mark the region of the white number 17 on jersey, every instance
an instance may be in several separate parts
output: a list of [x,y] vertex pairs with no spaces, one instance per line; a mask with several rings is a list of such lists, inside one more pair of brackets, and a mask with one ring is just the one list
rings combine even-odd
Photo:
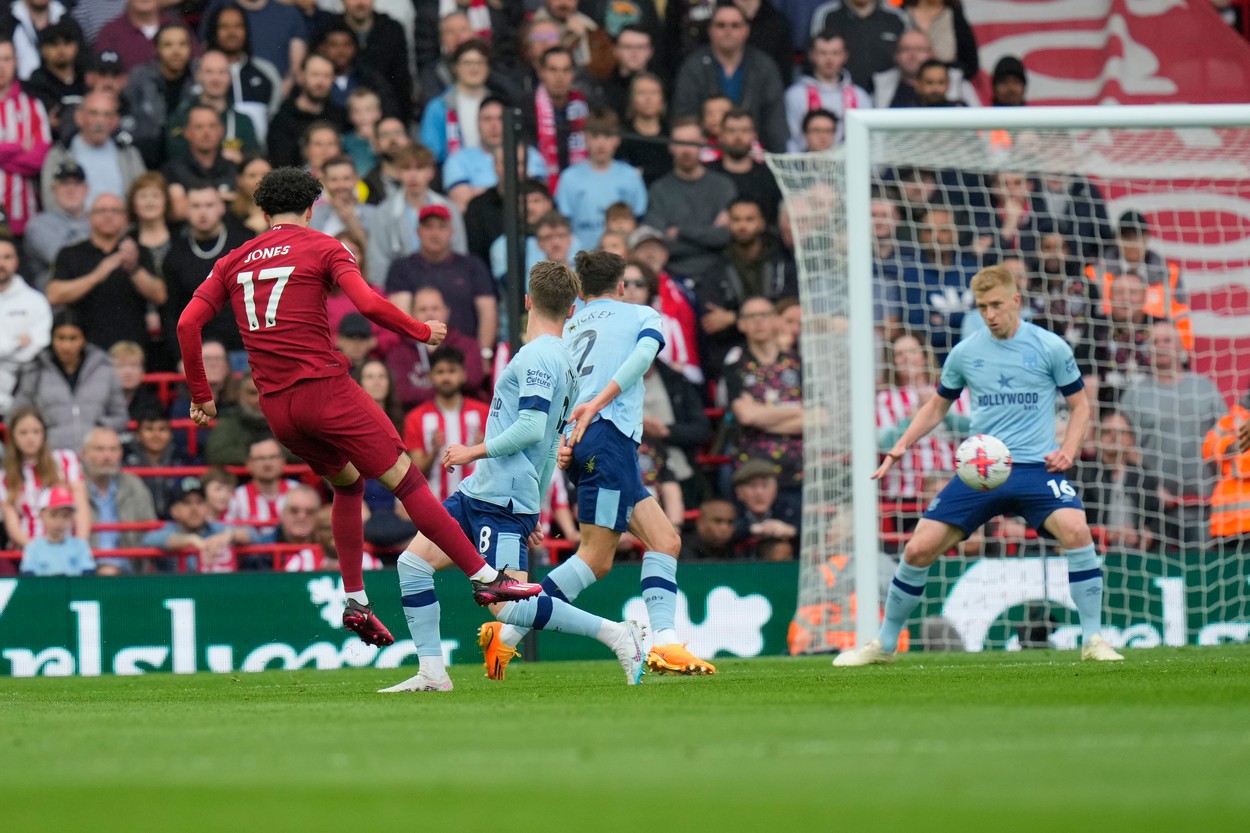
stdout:
[[295,267],[285,266],[283,267],[273,267],[262,269],[258,274],[251,271],[240,272],[237,276],[237,283],[243,287],[244,302],[250,330],[260,329],[256,308],[256,287],[253,278],[258,281],[276,281],[271,291],[265,313],[265,327],[275,326],[278,306],[285,287]]

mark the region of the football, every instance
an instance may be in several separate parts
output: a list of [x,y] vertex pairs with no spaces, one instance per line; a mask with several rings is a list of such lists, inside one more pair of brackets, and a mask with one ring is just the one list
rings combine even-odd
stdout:
[[957,474],[961,480],[971,488],[984,491],[999,487],[1007,480],[1012,470],[1012,462],[1009,450],[1001,440],[989,435],[980,434],[967,438],[957,449]]

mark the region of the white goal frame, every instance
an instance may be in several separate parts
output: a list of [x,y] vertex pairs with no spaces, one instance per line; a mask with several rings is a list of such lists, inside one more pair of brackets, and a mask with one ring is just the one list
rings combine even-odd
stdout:
[[[872,275],[871,216],[871,145],[873,133],[915,130],[1121,129],[1165,129],[1250,127],[1250,105],[1185,105],[1109,106],[1074,107],[853,109],[846,114],[845,145],[847,228],[847,266],[849,275]],[[871,281],[848,280],[850,376],[851,448],[875,450],[852,454],[854,510],[853,576],[857,603],[855,629],[859,645],[874,638],[880,626],[878,493],[870,477],[878,466],[875,403],[874,319]]]

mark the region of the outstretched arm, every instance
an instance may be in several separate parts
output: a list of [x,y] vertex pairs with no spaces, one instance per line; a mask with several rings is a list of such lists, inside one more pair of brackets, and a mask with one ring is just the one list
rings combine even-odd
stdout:
[[885,459],[874,474],[872,479],[880,479],[916,442],[927,434],[943,421],[953,401],[940,394],[931,397],[915,414],[910,425],[899,440],[885,455]]
[[1083,390],[1079,389],[1065,397],[1069,410],[1069,420],[1063,442],[1059,449],[1045,456],[1048,471],[1053,473],[1067,471],[1079,456],[1081,444],[1089,429],[1091,409],[1088,399]]
[[446,326],[438,322],[418,322],[404,313],[390,301],[380,297],[371,289],[359,272],[351,272],[339,278],[338,284],[361,313],[372,322],[393,331],[435,346],[442,341],[446,334]]
[[449,446],[444,453],[443,464],[449,471],[457,465],[464,465],[488,457],[494,458],[507,456],[518,452],[542,440],[547,424],[548,414],[534,409],[525,409],[520,412],[516,421],[498,436],[473,446],[455,445]]
[[[202,357],[202,327],[216,315],[216,310],[197,291],[181,314],[177,326],[177,334],[183,358],[184,371],[191,394],[193,412],[208,403],[212,403],[213,395],[205,373]],[[201,287],[208,287],[213,282],[206,282]],[[214,407],[214,414],[205,414],[211,418],[215,413]]]

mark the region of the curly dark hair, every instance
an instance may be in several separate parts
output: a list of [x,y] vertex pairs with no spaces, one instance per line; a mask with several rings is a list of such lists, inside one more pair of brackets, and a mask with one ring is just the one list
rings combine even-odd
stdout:
[[619,255],[604,251],[583,251],[578,252],[575,258],[575,268],[580,279],[584,297],[589,298],[614,291],[617,285],[621,281],[626,263]]
[[313,205],[322,192],[322,185],[314,176],[301,168],[290,166],[276,169],[265,175],[256,189],[254,200],[264,213],[272,217],[281,214],[301,214]]

